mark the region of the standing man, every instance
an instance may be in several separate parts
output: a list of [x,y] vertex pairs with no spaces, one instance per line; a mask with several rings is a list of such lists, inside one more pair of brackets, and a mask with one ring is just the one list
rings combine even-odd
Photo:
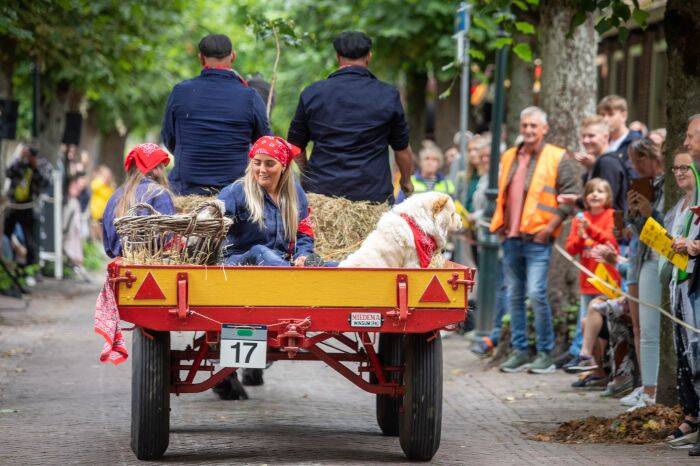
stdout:
[[[578,193],[578,180],[570,160],[565,157],[565,149],[543,142],[548,129],[546,112],[537,107],[527,107],[520,114],[520,134],[523,138],[523,143],[504,152],[501,161],[496,207],[490,229],[504,238],[503,247],[508,299],[511,316],[511,340],[513,351],[509,357],[500,367],[503,372],[517,372],[525,370],[538,374],[551,373],[556,369],[550,353],[555,345],[551,311],[547,294],[548,288],[547,279],[553,239],[559,234],[563,220],[572,212],[572,206],[558,204],[557,195]],[[528,296],[535,315],[535,323],[537,358],[531,362],[528,353],[527,324],[525,302]]]
[[586,170],[583,176],[583,184],[593,178],[601,178],[608,181],[612,189],[613,197],[613,208],[624,212],[628,183],[627,172],[623,163],[615,152],[606,152],[609,145],[609,131],[607,123],[603,117],[597,115],[584,118],[581,124],[580,137],[585,153],[577,153],[573,156]]
[[172,191],[177,195],[198,194],[212,194],[243,176],[247,162],[247,154],[251,144],[261,136],[270,134],[265,105],[258,93],[248,87],[247,82],[231,68],[237,56],[227,35],[213,34],[205,37],[199,42],[199,59],[203,68],[199,76],[176,85],[169,96],[162,129],[162,138],[169,151],[174,154],[175,163],[169,178]]
[[[18,208],[9,207],[5,212],[4,233],[10,240],[18,224],[21,228],[27,253],[26,258],[26,268],[38,264],[38,247],[34,232],[35,226],[34,201],[36,201],[43,190],[49,186],[49,169],[46,161],[41,159],[36,148],[25,144],[21,150],[19,158],[7,169],[6,175],[10,183],[8,198],[14,204],[19,204]],[[26,278],[27,284],[31,286],[37,284],[35,279],[30,272]]]
[[622,161],[627,171],[629,179],[637,178],[637,175],[633,168],[628,156],[627,150],[631,142],[642,137],[642,132],[631,130],[627,127],[628,109],[626,100],[622,97],[617,95],[607,95],[598,103],[597,110],[598,115],[602,116],[609,128],[609,143],[606,152],[611,152],[617,155]]
[[302,91],[296,112],[288,131],[288,141],[304,150],[311,140],[314,144],[310,160],[303,151],[296,159],[302,171],[302,185],[306,192],[343,197],[353,201],[394,202],[388,147],[392,146],[401,176],[400,183],[404,193],[409,194],[414,190],[411,181],[413,155],[409,145],[408,128],[398,90],[394,87],[377,79],[367,68],[371,59],[371,38],[361,32],[345,31],[332,41],[336,51],[339,68],[326,79],[312,84]]

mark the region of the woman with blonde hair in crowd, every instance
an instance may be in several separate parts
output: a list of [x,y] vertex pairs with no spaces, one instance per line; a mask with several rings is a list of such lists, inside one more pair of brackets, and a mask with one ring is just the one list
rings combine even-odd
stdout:
[[107,203],[115,190],[114,178],[110,169],[104,165],[100,165],[96,169],[92,180],[90,184],[90,199],[89,206],[91,222],[91,239],[97,241],[101,241],[102,237],[102,221]]
[[[630,260],[632,278],[638,278],[638,292],[640,302],[637,313],[631,313],[635,335],[638,335],[638,356],[640,367],[642,386],[636,388],[634,392],[620,401],[624,404],[630,405],[632,409],[653,405],[655,401],[659,364],[660,336],[660,314],[651,306],[660,306],[661,300],[662,286],[658,278],[659,255],[651,248],[640,242],[635,255]],[[633,184],[627,195],[627,219],[637,239],[648,218],[653,218],[661,224],[664,219],[664,175],[662,154],[659,147],[648,137],[632,141],[628,149],[628,155],[634,169],[642,179],[649,179],[651,186],[648,193],[638,192]]]

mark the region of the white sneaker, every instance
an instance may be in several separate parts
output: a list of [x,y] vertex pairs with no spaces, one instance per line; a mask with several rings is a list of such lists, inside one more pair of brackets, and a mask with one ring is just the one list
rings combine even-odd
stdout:
[[632,412],[640,408],[642,408],[655,405],[655,400],[645,393],[643,391],[636,404],[628,409],[627,408],[627,412]]
[[27,286],[32,287],[36,286],[37,283],[35,278],[32,276],[28,276],[26,277],[25,278],[25,282]]
[[620,399],[620,403],[624,406],[635,406],[639,398],[643,392],[642,385],[634,389],[631,393],[625,396]]

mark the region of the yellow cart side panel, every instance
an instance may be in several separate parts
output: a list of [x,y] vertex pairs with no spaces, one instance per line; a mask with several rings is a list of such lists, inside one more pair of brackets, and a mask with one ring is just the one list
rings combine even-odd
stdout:
[[[400,270],[368,269],[330,269],[259,268],[247,267],[234,268],[208,267],[168,267],[122,266],[119,274],[123,276],[129,269],[137,279],[129,289],[122,282],[119,286],[118,305],[177,306],[177,273],[183,272],[188,274],[189,305],[196,306],[236,307],[241,306],[274,307],[395,307],[397,303],[396,275],[403,274],[408,277],[408,306],[414,308],[466,308],[466,293],[463,285],[454,290],[448,282],[456,271],[463,278],[465,270],[453,269]],[[165,299],[134,299],[149,272],[164,294]],[[419,302],[434,276],[436,276],[450,302]]]

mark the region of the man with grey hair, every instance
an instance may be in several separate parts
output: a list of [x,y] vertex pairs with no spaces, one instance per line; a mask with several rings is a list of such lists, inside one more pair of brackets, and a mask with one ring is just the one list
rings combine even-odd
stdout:
[[[514,350],[500,369],[505,372],[519,372],[525,370],[538,374],[551,373],[556,369],[551,355],[554,345],[554,335],[551,310],[548,300],[547,277],[553,240],[559,234],[563,220],[572,213],[573,207],[569,205],[559,205],[557,195],[579,193],[579,183],[575,170],[564,149],[544,142],[548,129],[546,112],[537,107],[527,107],[521,112],[520,125],[521,144],[505,151],[501,159],[497,202],[490,229],[502,237],[508,301],[511,315],[511,342]],[[531,362],[529,357],[525,300],[527,296],[530,300],[535,316],[537,358]]]
[[688,125],[686,135],[684,142],[684,147],[694,159],[696,166],[700,166],[700,114],[694,114],[688,120]]

